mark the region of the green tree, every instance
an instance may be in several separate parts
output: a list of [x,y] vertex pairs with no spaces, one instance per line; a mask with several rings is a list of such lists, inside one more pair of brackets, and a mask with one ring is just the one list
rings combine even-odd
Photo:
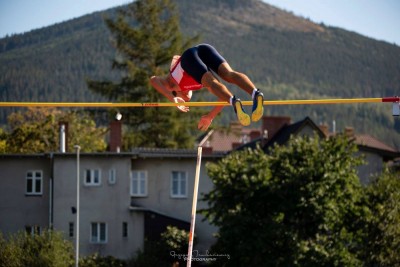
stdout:
[[[158,266],[171,266],[172,263],[177,262],[183,265],[186,264],[182,255],[187,255],[187,250],[189,234],[187,231],[172,226],[168,226],[166,230],[161,235],[160,240],[146,240],[144,245],[144,249],[138,252],[137,256],[131,261],[129,266],[137,267]],[[196,237],[194,241],[196,242]]]
[[365,189],[366,193],[366,200],[371,211],[371,215],[366,222],[365,227],[366,238],[364,242],[364,246],[362,250],[363,256],[366,260],[367,266],[400,266],[400,183],[400,173],[393,172],[386,170],[382,175],[378,177]]
[[236,152],[219,162],[208,166],[208,172],[216,188],[204,196],[210,207],[203,212],[212,223],[219,227],[219,238],[213,250],[221,254],[229,254],[231,259],[222,258],[217,262],[218,266],[359,266],[361,262],[356,253],[361,241],[362,234],[357,229],[366,215],[360,204],[362,189],[355,168],[361,163],[361,159],[354,156],[356,146],[343,137],[321,140],[317,137],[313,138],[304,137],[290,140],[287,146],[275,146],[268,156],[260,149]]
[[122,260],[120,260],[111,256],[102,257],[97,254],[92,254],[94,255],[87,256],[79,259],[79,266],[82,267],[124,267],[126,266],[126,262]]
[[55,109],[44,109],[39,108],[35,109],[29,109],[24,112],[18,112],[10,114],[8,118],[9,133],[5,132],[0,135],[0,148],[6,153],[34,153],[53,152],[59,150],[59,122],[63,121],[69,124],[68,139],[70,144],[79,144],[84,152],[102,151],[106,149],[106,144],[104,140],[104,136],[106,132],[105,128],[97,127],[94,121],[87,115],[74,112],[65,112]]
[[[106,19],[107,25],[114,37],[115,44],[118,54],[112,65],[113,69],[120,71],[122,76],[121,80],[117,82],[105,81],[88,81],[89,88],[113,101],[128,102],[160,102],[162,96],[151,87],[149,80],[150,76],[165,74],[173,55],[180,53],[192,43],[196,38],[189,39],[183,37],[180,31],[177,9],[171,0],[138,0],[128,5],[126,9],[120,10],[116,20]],[[190,115],[181,113],[175,108],[135,108],[128,111],[124,116],[126,123],[131,126],[128,146],[167,147],[181,147],[185,148],[193,146],[194,140],[192,132],[197,125]]]
[[0,234],[0,266],[7,267],[23,267],[27,266],[34,267],[68,267],[72,265],[74,261],[73,256],[73,248],[72,243],[63,239],[62,234],[63,233],[47,230],[38,235],[30,235],[24,232],[19,232],[18,234],[11,236],[7,240]]
[[7,141],[6,143],[7,136],[6,131],[5,133],[4,129],[0,128],[0,153],[6,153],[6,147]]
[[1,232],[0,233],[0,266],[9,267],[18,267],[23,266],[23,258],[24,252],[22,246],[19,245],[15,236],[10,238],[6,240]]

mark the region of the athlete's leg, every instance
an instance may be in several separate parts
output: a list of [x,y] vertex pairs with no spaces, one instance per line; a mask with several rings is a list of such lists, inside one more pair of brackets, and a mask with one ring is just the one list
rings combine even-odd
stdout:
[[263,95],[254,85],[248,77],[244,74],[233,70],[227,62],[223,62],[218,68],[218,75],[227,82],[232,83],[243,89],[245,91],[252,96],[253,101],[252,114],[252,121],[258,121],[263,115],[264,108],[263,107]]
[[224,84],[223,84],[209,71],[207,71],[202,77],[201,82],[209,91],[220,99],[229,103],[231,98],[233,95]]
[[220,82],[209,70],[203,75],[202,80],[202,84],[213,94],[220,100],[226,101],[232,105],[239,121],[242,125],[246,126],[250,124],[250,119],[249,115],[247,115],[243,109],[240,99],[238,99],[227,89],[225,85]]
[[248,77],[248,76],[240,72],[233,70],[227,62],[223,62],[218,68],[218,75],[224,80],[228,82],[236,85],[245,91],[249,94],[252,95],[253,91],[256,87],[255,86]]

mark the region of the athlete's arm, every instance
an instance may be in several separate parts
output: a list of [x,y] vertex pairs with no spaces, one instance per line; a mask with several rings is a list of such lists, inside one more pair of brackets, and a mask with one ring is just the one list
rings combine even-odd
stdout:
[[191,99],[192,95],[192,91],[186,91],[184,92],[180,91],[176,91],[176,95],[179,97],[180,97],[186,101],[187,102],[189,102]]
[[[155,76],[151,76],[150,81],[151,85],[159,92],[172,102],[177,103],[185,103],[184,99],[180,97],[177,97],[172,93],[175,88],[175,86],[171,87],[169,82],[167,81],[168,77],[166,78],[159,77]],[[182,105],[181,106],[177,106],[178,109],[183,112],[187,112],[189,111],[189,107]]]
[[169,87],[168,82],[165,81],[165,78],[160,77],[156,76],[152,76],[150,79],[150,82],[153,87],[160,93],[166,97],[166,98],[172,102],[174,102],[174,97],[172,94],[172,90],[169,90]]
[[[207,114],[202,116],[198,124],[198,129],[204,131],[205,131],[208,129],[212,122],[215,117],[220,113],[223,108],[223,106],[216,106]],[[219,101],[221,101],[220,99]]]

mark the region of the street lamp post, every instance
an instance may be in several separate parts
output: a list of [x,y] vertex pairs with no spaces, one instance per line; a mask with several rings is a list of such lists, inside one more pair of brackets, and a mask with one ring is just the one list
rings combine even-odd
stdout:
[[76,178],[76,189],[77,193],[76,200],[76,231],[75,258],[75,266],[78,267],[79,265],[79,225],[80,205],[80,178],[79,180],[80,174],[80,151],[81,147],[78,145],[73,146],[76,150],[77,171]]

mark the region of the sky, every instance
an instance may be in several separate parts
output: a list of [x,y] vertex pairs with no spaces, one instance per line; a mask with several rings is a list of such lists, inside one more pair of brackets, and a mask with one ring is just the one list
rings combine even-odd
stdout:
[[382,40],[400,45],[400,0],[263,0],[272,5],[294,13],[296,15],[301,16],[317,23],[323,23],[328,26],[333,26],[356,32],[365,36],[373,38],[378,40]]
[[[379,40],[383,40],[390,43],[400,45],[400,0],[262,0],[265,2],[308,19],[317,23],[323,23],[328,26],[333,26],[356,32],[369,37]],[[51,25],[94,12],[129,3],[132,0],[0,0],[0,38],[4,37],[8,35],[21,33]]]

